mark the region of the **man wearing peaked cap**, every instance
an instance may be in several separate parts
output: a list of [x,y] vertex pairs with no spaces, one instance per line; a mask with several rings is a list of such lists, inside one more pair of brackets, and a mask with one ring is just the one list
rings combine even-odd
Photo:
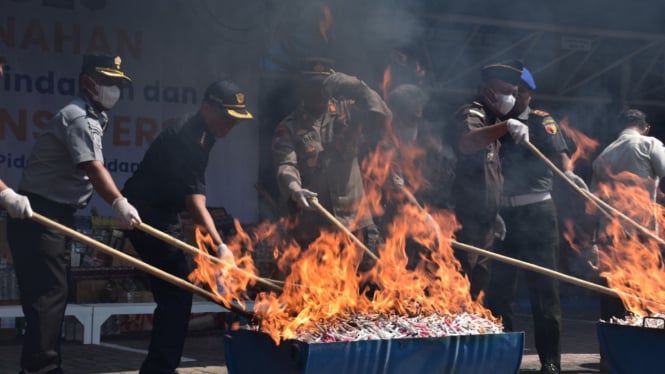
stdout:
[[[496,252],[552,269],[558,267],[559,235],[556,210],[552,199],[553,173],[542,160],[525,147],[515,143],[505,135],[501,140],[502,167],[504,182],[500,213],[505,222],[506,230],[505,240],[497,243]],[[558,282],[552,278],[526,271],[524,275],[528,287],[533,314],[536,346],[542,366],[541,373],[555,374],[560,371],[561,352],[560,341],[561,317]],[[527,124],[532,144],[544,153],[581,187],[587,189],[585,182],[570,170],[567,144],[555,120],[547,112],[530,107],[532,93],[536,88],[535,80],[528,69],[524,67],[518,83],[517,101],[509,116]],[[512,304],[517,274],[517,268],[501,263],[493,263],[486,303],[495,315],[502,317],[505,328],[509,331],[513,329],[513,317]]]
[[[132,203],[136,205],[146,223],[173,236],[183,238],[183,230],[179,218],[180,211],[187,211],[197,226],[210,236],[216,247],[216,254],[230,266],[235,266],[234,256],[222,239],[206,206],[206,180],[205,176],[209,155],[217,139],[226,137],[235,126],[254,118],[246,105],[246,94],[232,81],[220,80],[212,83],[206,88],[203,100],[197,112],[184,117],[178,123],[163,130],[151,144],[135,172],[127,181],[122,191]],[[151,288],[157,304],[148,355],[141,366],[140,373],[173,373],[180,363],[192,304],[192,293],[151,276]],[[129,238],[137,252],[144,261],[183,279],[193,270],[191,256],[182,251],[138,230],[134,230],[129,233]]]
[[83,56],[82,68],[82,72],[87,73],[92,73],[96,72],[111,78],[118,78],[130,82],[131,80],[121,69],[122,60],[120,56],[102,55],[91,54]]
[[247,110],[245,102],[245,95],[235,83],[228,81],[218,81],[211,84],[205,91],[204,98],[207,102],[217,106],[222,109],[231,117],[238,119],[253,119],[252,114]]
[[[501,191],[503,183],[499,153],[500,144],[499,139],[506,134],[510,134],[516,142],[528,140],[528,126],[506,117],[514,105],[517,92],[517,83],[522,72],[522,64],[518,60],[485,65],[481,71],[481,78],[476,99],[458,109],[447,131],[457,157],[457,162],[452,192],[452,199],[456,204],[455,212],[462,226],[456,235],[460,241],[489,250],[492,250],[495,234],[502,238],[504,233],[503,221],[498,214]],[[470,253],[460,251],[456,253],[462,265],[463,272],[469,277],[471,284],[471,295],[475,298],[486,288],[489,278],[489,262],[487,258]]]
[[361,238],[372,249],[376,249],[379,239],[379,234],[367,206],[363,206],[365,191],[359,163],[359,154],[361,143],[372,130],[382,128],[385,121],[391,117],[391,112],[379,95],[358,78],[338,72],[332,72],[328,59],[313,58],[303,61],[301,89],[302,104],[279,123],[275,130],[272,145],[272,152],[277,174],[277,182],[281,197],[282,214],[299,223],[289,232],[304,249],[324,230],[334,230],[327,219],[310,204],[312,198],[317,197],[321,205],[334,214],[336,218]]
[[[21,177],[19,192],[27,196],[34,211],[68,226],[73,226],[75,212],[87,205],[94,191],[113,208],[121,225],[131,227],[133,221],[141,221],[138,212],[122,195],[104,165],[102,149],[102,136],[108,120],[107,111],[115,105],[120,97],[120,85],[130,80],[122,70],[120,57],[103,55],[84,55],[79,80],[79,94],[68,104],[55,114],[35,143]],[[21,292],[21,301],[26,319],[26,332],[21,358],[21,367],[26,372],[62,373],[59,339],[68,296],[67,267],[66,258],[69,252],[64,234],[53,231],[33,221],[10,218],[8,222],[8,239]]]

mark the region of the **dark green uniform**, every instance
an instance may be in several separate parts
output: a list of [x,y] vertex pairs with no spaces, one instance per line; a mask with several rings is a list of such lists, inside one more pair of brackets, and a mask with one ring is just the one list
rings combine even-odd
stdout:
[[[494,241],[494,229],[496,216],[498,212],[503,181],[499,156],[500,143],[497,139],[480,151],[467,155],[457,152],[457,163],[452,195],[455,202],[455,213],[462,227],[456,234],[458,241],[485,249],[491,249]],[[460,138],[469,131],[495,124],[497,120],[493,114],[485,109],[481,101],[477,100],[458,109],[455,120],[451,129],[453,144],[458,144]],[[456,256],[460,260],[464,273],[469,277],[471,284],[471,293],[474,297],[487,286],[489,275],[489,259],[470,252],[456,251]]]
[[[504,189],[500,213],[505,222],[507,231],[505,241],[497,244],[495,251],[501,254],[555,270],[558,262],[558,228],[555,207],[550,194],[552,187],[552,172],[545,163],[525,147],[517,144],[508,136],[503,136],[501,154],[504,179]],[[549,363],[560,365],[560,334],[561,316],[558,281],[546,276],[526,271],[525,276],[528,287],[534,323],[535,343],[542,364]],[[513,314],[511,305],[516,287],[517,268],[497,261],[492,266],[491,276],[486,301],[488,306],[495,315],[502,317],[505,328],[510,331],[513,329]],[[528,109],[518,118],[529,126],[530,140],[535,146],[548,156],[553,156],[568,150],[566,143],[555,120],[547,112]]]

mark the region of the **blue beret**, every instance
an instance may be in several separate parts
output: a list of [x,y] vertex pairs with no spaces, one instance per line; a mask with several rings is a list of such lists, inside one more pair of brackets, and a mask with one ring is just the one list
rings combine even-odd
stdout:
[[536,85],[533,77],[529,70],[525,67],[523,67],[521,76],[520,78],[522,83],[523,83],[532,90],[536,90]]

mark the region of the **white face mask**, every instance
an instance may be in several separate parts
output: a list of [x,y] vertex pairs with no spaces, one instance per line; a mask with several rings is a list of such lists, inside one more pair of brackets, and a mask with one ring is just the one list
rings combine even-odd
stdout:
[[121,92],[119,86],[102,86],[98,84],[98,83],[91,79],[94,85],[97,92],[97,95],[92,95],[91,99],[99,104],[108,111],[118,102]]
[[513,108],[515,104],[516,100],[513,95],[499,94],[495,94],[496,101],[497,101],[495,105],[497,110],[500,114],[504,115],[510,112]]

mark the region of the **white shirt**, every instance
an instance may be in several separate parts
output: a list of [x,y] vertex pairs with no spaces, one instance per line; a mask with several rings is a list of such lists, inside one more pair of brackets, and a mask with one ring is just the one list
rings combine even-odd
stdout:
[[[642,135],[635,129],[624,129],[616,140],[606,147],[593,163],[593,174],[592,189],[597,190],[599,184],[615,182],[625,182],[617,179],[618,173],[628,172],[638,176],[639,184],[648,191],[652,201],[655,202],[659,179],[665,175],[665,148],[660,140],[653,137]],[[634,184],[626,178],[625,183]]]

